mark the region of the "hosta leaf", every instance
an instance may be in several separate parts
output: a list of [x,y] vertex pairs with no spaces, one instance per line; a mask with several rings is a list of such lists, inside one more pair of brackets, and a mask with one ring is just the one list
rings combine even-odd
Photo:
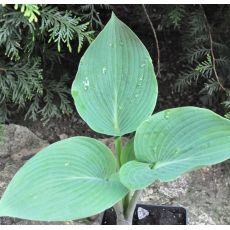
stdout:
[[127,144],[126,144],[122,150],[121,155],[121,163],[122,165],[129,161],[133,160],[135,159],[134,146],[134,138],[133,138],[129,140]]
[[103,144],[93,139],[84,137],[73,137],[56,143],[49,146],[40,152],[25,164],[17,173],[9,185],[0,202],[0,216],[11,216],[25,219],[51,221],[64,221],[82,218],[96,214],[112,206],[124,197],[128,191],[119,181],[116,176],[116,161],[111,151]]
[[169,109],[156,114],[141,124],[137,130],[134,142],[135,155],[137,161],[131,161],[121,167],[120,178],[124,185],[131,189],[135,189],[142,188],[150,184],[156,180],[167,181],[173,180],[182,174],[186,172],[201,166],[216,164],[230,158],[230,121],[208,110],[194,107],[180,107],[182,108]]
[[150,55],[138,37],[122,22],[113,14],[110,20],[85,53],[80,62],[77,74],[72,86],[72,95],[74,99],[77,110],[81,116],[94,131],[105,134],[115,136],[120,136],[135,131],[138,126],[152,113],[155,106],[157,95],[157,84]]

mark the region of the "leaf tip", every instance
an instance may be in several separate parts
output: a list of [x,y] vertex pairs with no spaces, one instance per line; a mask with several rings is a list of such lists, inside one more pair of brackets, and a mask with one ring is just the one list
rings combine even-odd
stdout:
[[112,10],[111,20],[113,20],[118,19],[114,12]]

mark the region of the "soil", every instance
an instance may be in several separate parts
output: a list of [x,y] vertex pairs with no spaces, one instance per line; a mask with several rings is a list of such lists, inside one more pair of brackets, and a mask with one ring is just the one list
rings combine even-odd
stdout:
[[50,121],[45,124],[43,124],[43,122],[39,120],[36,121],[24,120],[22,115],[19,114],[16,118],[15,116],[13,123],[16,124],[28,127],[30,130],[40,138],[44,140],[47,140],[50,144],[67,137],[78,136],[86,136],[94,138],[100,138],[109,137],[95,132],[91,129],[89,127],[80,117],[76,112],[75,114],[68,116],[64,116],[61,118],[56,118],[50,119]]
[[[138,204],[134,212],[133,221],[132,225],[186,225],[187,223],[186,209],[182,207],[168,206],[160,206],[148,205]],[[117,219],[116,214],[113,208],[106,210],[102,220],[102,225],[116,225],[116,221]],[[145,210],[143,211],[147,211],[147,215],[143,218],[138,218],[138,213],[137,213],[139,208],[141,208]]]
[[107,209],[104,213],[102,221],[102,225],[116,225],[117,221],[117,216],[115,211],[114,208],[109,208],[111,209]]

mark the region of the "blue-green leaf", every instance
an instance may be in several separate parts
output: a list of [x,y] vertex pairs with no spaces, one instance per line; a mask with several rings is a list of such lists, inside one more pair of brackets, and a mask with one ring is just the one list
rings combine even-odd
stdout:
[[144,122],[138,127],[134,141],[134,145],[136,161],[131,161],[121,167],[120,174],[120,179],[124,185],[131,189],[140,189],[152,183],[156,180],[160,180],[164,182],[174,180],[182,174],[186,172],[201,166],[216,164],[221,162],[230,158],[230,121],[220,116],[209,110],[195,107],[180,107],[182,108],[169,109],[155,114]]
[[145,119],[151,115],[155,107],[158,91],[156,78],[154,72],[151,58],[146,48],[135,34],[122,22],[113,14],[108,23],[87,50],[83,56],[80,62],[77,74],[72,86],[72,94],[77,110],[80,115],[94,131],[105,134],[115,136],[121,136],[125,134],[133,132]]
[[63,221],[77,219],[87,217],[99,213],[112,206],[126,195],[128,191],[120,182],[116,174],[116,161],[111,151],[102,143],[93,139],[85,137],[74,137],[52,144],[40,152],[25,164],[17,173],[9,185],[0,202],[0,216],[8,216],[34,220],[53,221]]

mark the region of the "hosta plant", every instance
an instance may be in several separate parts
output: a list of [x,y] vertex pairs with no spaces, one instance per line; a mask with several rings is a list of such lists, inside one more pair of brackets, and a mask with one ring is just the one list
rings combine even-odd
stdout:
[[[146,48],[134,33],[113,14],[110,20],[85,53],[80,62],[77,74],[72,86],[72,94],[77,110],[80,115],[94,131],[114,137],[116,151],[114,153],[100,141],[87,137],[82,136],[69,138],[50,145],[38,153],[20,169],[10,183],[0,201],[0,216],[8,216],[34,220],[53,221],[65,221],[83,218],[94,215],[114,206],[118,216],[118,224],[131,224],[134,209],[141,190],[157,180],[166,182],[174,180],[184,173],[203,166],[216,164],[230,158],[230,121],[225,119],[209,110],[195,107],[185,107],[170,109],[152,115],[156,103],[158,91],[156,78],[150,56]],[[123,146],[122,135],[135,132],[135,136],[127,144]]]

